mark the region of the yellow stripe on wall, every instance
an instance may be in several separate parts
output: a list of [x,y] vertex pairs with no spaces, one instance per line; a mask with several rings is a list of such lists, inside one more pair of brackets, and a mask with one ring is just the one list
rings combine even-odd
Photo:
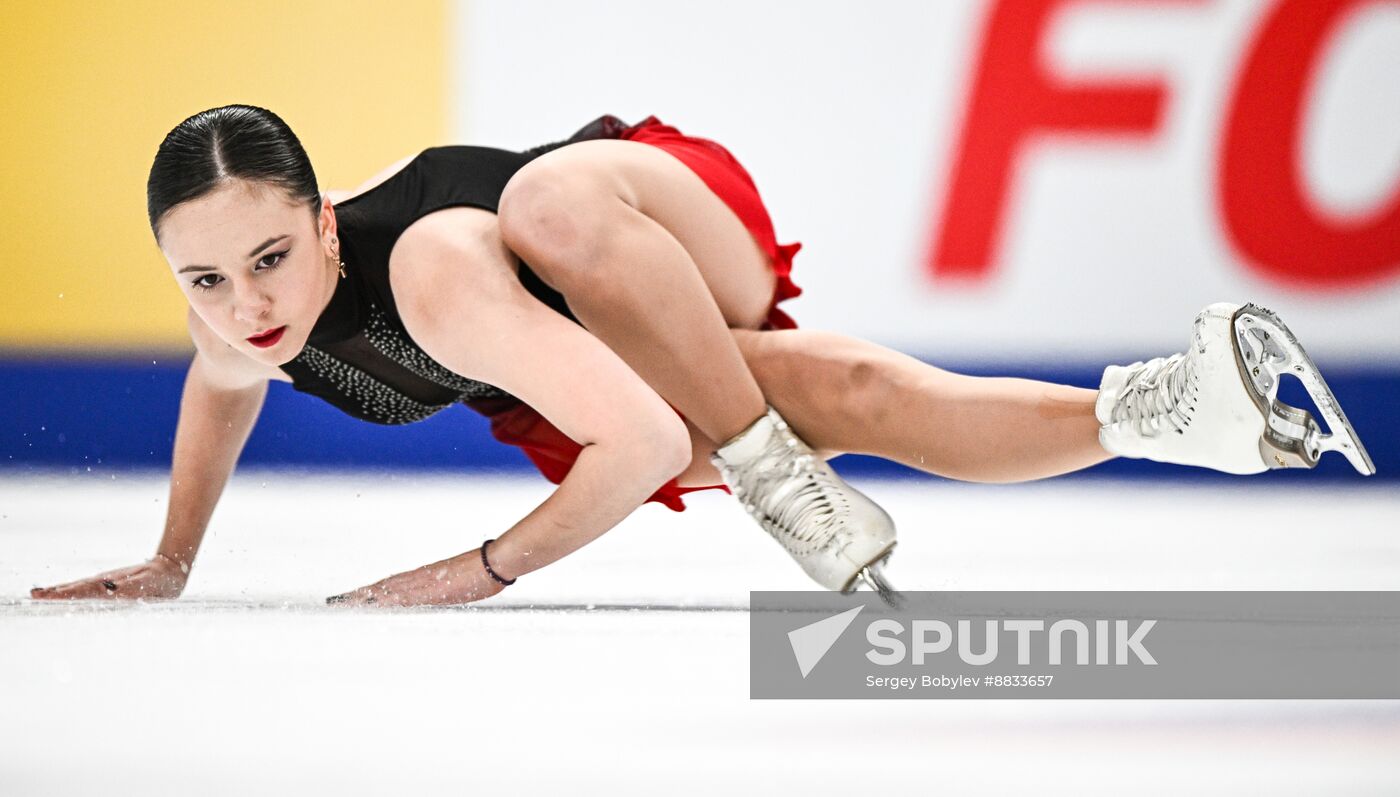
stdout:
[[445,0],[293,0],[90,2],[75,0],[5,0],[0,32],[0,298],[0,348],[119,349],[188,345],[184,301],[150,232],[144,208],[148,168],[164,135],[184,118],[208,108],[235,102],[268,107],[289,123],[309,153],[322,189],[351,189],[397,159],[442,142],[447,130],[448,12]]

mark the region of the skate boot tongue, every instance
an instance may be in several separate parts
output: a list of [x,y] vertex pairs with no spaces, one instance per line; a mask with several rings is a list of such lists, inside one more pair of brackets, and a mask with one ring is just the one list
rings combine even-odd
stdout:
[[757,522],[798,561],[809,576],[830,590],[848,591],[863,571],[878,571],[877,563],[886,558],[896,542],[893,522],[877,504],[847,484],[788,425],[771,406],[763,416],[715,451],[712,460],[734,495]]
[[775,411],[770,408],[759,419],[716,451],[716,463],[731,483],[731,490],[761,523],[771,524],[770,532],[794,555],[804,555],[824,547],[839,528],[832,520],[847,504],[836,483],[827,476],[825,465],[808,446],[795,435]]
[[[1136,424],[1141,432],[1146,434],[1169,429],[1175,431],[1183,430],[1189,425],[1194,408],[1189,394],[1192,388],[1192,364],[1183,353],[1162,357],[1118,368],[1123,373],[1114,375],[1112,389],[1101,393],[1095,411],[1102,424],[1124,421]],[[1104,400],[1107,396],[1112,404]]]
[[737,464],[751,462],[764,451],[775,429],[773,414],[766,412],[752,424],[715,451],[727,462]]

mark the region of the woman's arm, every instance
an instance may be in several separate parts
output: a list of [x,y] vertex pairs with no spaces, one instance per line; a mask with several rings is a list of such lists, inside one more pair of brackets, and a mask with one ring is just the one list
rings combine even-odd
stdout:
[[[570,472],[550,497],[499,537],[489,550],[492,568],[507,580],[538,569],[585,545],[618,523],[690,462],[690,439],[677,413],[604,343],[528,294],[515,276],[509,251],[488,235],[472,238],[446,233],[427,246],[422,239],[396,253],[391,275],[396,303],[407,330],[424,351],[453,371],[498,386],[524,401],[584,448]],[[454,603],[477,599],[498,592],[475,551],[391,578],[345,596],[347,602],[407,603]]]
[[266,396],[268,381],[249,360],[206,331],[195,332],[203,326],[191,312],[192,337],[196,338],[196,352],[185,381],[173,449],[169,507],[164,532],[157,554],[173,560],[189,573],[215,507],[260,412]]
[[145,563],[106,572],[58,586],[31,591],[31,597],[42,599],[140,598],[174,598],[182,592],[213,511],[262,406],[268,382],[253,363],[216,338],[191,311],[190,329],[197,348],[185,380],[173,450],[169,507],[164,532],[155,556]]

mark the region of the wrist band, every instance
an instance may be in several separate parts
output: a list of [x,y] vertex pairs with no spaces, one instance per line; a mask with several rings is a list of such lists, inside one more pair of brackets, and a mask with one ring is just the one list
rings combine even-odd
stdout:
[[490,543],[495,541],[494,537],[483,542],[480,549],[482,562],[486,571],[494,580],[503,585],[508,586],[514,583],[518,579],[514,578],[506,580],[494,571],[489,562],[487,556],[487,549]]
[[178,561],[169,556],[159,552],[156,552],[155,556],[166,560],[173,564],[176,564],[184,575],[188,575],[190,571],[189,565],[186,563]]

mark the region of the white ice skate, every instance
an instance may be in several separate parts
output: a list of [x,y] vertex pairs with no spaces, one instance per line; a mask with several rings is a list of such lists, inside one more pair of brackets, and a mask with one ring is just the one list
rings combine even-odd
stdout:
[[898,605],[898,595],[883,578],[882,567],[896,543],[895,525],[887,513],[866,496],[845,483],[788,425],[770,405],[763,416],[718,449],[711,459],[734,494],[751,514],[793,557],[806,573],[825,588],[845,593],[854,590],[858,578],[876,590],[887,604]]
[[[1187,352],[1125,366],[1109,366],[1104,372],[1096,405],[1101,443],[1107,451],[1120,456],[1211,468],[1237,474],[1257,473],[1271,468],[1314,467],[1323,451],[1340,451],[1360,473],[1370,476],[1376,469],[1334,396],[1293,334],[1273,312],[1252,304],[1215,303],[1205,308],[1195,319],[1190,347]],[[1279,376],[1288,372],[1300,379],[1331,431],[1325,434],[1309,412],[1278,401]]]

